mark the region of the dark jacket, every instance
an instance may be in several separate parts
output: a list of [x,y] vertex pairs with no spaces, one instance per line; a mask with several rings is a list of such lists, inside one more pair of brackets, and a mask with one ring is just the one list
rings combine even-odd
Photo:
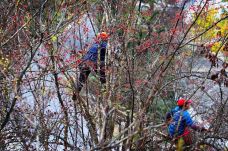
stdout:
[[105,61],[105,55],[106,51],[107,43],[106,41],[103,41],[99,43],[94,43],[89,49],[89,50],[86,55],[82,58],[82,61],[87,61],[87,60],[91,61],[95,63],[97,63],[98,55],[98,51],[100,47],[100,59],[101,61]]

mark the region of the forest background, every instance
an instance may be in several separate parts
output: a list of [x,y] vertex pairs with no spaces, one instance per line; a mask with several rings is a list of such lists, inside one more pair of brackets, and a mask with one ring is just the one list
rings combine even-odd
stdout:
[[[1,0],[0,5],[0,150],[6,151],[21,150],[133,150],[168,150],[173,144],[165,139],[163,134],[167,134],[166,129],[163,124],[165,113],[175,106],[178,98],[184,98],[193,100],[191,114],[196,121],[211,129],[210,133],[194,133],[195,142],[193,147],[202,142],[208,144],[216,149],[227,150],[228,146],[228,80],[227,76],[228,56],[227,32],[228,22],[228,4],[227,0],[93,0]],[[98,75],[92,72],[78,99],[74,102],[71,95],[75,89],[79,72],[78,67],[80,58],[86,53],[96,34],[102,30],[109,34],[108,46],[106,56],[106,72],[107,76],[106,91],[101,91],[101,86]]]

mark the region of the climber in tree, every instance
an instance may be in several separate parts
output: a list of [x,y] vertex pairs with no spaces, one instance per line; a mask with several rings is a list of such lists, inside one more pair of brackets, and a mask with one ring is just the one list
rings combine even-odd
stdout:
[[169,136],[176,141],[177,144],[179,144],[178,141],[183,140],[185,146],[186,145],[190,145],[192,144],[192,140],[190,132],[188,128],[190,127],[191,128],[195,130],[202,131],[210,131],[205,128],[195,124],[192,119],[188,111],[192,102],[191,100],[179,99],[177,102],[178,107],[175,111],[173,115],[172,120],[168,127]]
[[82,58],[79,67],[80,72],[79,79],[77,86],[77,92],[80,92],[84,85],[91,71],[94,70],[96,73],[97,71],[97,65],[99,50],[100,52],[100,78],[101,84],[102,84],[106,83],[105,72],[105,57],[107,44],[108,38],[108,34],[105,32],[101,32],[100,34],[99,32],[95,39],[95,43],[90,47],[88,51]]

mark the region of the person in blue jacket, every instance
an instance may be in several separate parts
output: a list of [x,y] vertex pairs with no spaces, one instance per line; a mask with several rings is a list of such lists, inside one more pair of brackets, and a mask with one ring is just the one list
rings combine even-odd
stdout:
[[79,67],[80,72],[79,79],[77,87],[77,91],[80,92],[88,77],[91,71],[91,70],[95,70],[97,73],[97,65],[98,55],[98,51],[100,51],[100,78],[101,84],[102,84],[106,83],[105,72],[105,58],[107,43],[108,39],[108,35],[106,32],[102,32],[97,35],[95,42],[89,49],[87,53],[82,58]]
[[209,131],[206,129],[196,124],[195,123],[192,119],[188,111],[192,102],[191,100],[180,99],[177,103],[179,108],[176,111],[173,115],[172,120],[168,127],[169,136],[173,139],[177,140],[177,141],[182,138],[183,138],[185,146],[186,145],[191,145],[192,143],[192,141],[189,129],[187,128],[191,128],[195,130],[202,131]]
[[166,114],[165,121],[168,126],[172,121],[172,119],[175,113],[182,109],[179,105],[178,107],[178,102],[182,99],[178,99],[180,100],[177,100],[177,106],[175,108],[171,109],[171,111]]

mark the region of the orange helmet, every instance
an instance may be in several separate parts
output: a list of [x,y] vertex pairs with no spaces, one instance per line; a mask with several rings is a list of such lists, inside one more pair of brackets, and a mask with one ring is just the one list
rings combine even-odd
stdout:
[[97,37],[102,39],[103,40],[107,40],[108,38],[108,34],[105,32],[100,32],[102,33],[98,33]]

